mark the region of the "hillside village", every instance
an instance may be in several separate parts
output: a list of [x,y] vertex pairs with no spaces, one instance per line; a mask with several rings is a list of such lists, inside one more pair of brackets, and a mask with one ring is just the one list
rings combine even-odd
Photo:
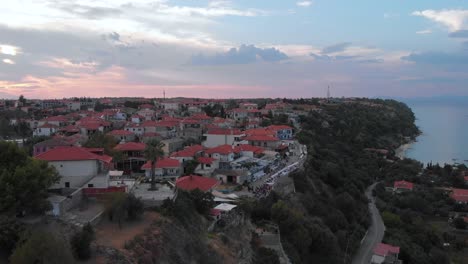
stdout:
[[[309,130],[297,137],[303,129],[302,124],[311,127],[306,118],[316,115],[321,116],[315,120],[317,129],[330,129],[330,121],[338,117],[329,117],[340,105],[356,106],[360,109],[393,112],[395,108],[377,101],[348,98],[302,99],[293,101],[285,99],[260,99],[240,100],[171,98],[167,99],[121,98],[77,98],[58,100],[28,100],[21,96],[19,100],[0,101],[0,110],[10,114],[0,120],[0,130],[4,140],[13,142],[29,151],[33,159],[46,162],[55,168],[60,178],[48,188],[47,200],[52,205],[46,213],[48,217],[77,229],[84,229],[90,224],[97,227],[96,232],[104,237],[118,236],[119,232],[110,231],[101,224],[107,216],[117,217],[109,212],[109,197],[124,194],[136,198],[146,210],[143,223],[156,217],[152,211],[154,207],[173,216],[181,213],[176,200],[184,200],[189,192],[198,212],[207,215],[208,222],[199,225],[207,226],[209,232],[216,230],[222,240],[233,226],[238,234],[231,235],[233,250],[241,250],[236,256],[231,258],[239,263],[248,263],[253,254],[265,256],[265,263],[269,263],[271,255],[281,263],[293,263],[283,246],[284,242],[279,233],[284,227],[280,221],[273,221],[273,212],[264,217],[252,216],[253,224],[246,215],[251,210],[262,212],[261,203],[281,202],[276,196],[289,197],[297,192],[319,192],[311,179],[302,186],[297,185],[306,174],[305,162],[311,162]],[[434,173],[427,169],[422,171],[418,162],[404,167],[407,161],[397,158],[393,149],[411,140],[415,132],[409,131],[394,136],[398,141],[366,142],[361,149],[363,157],[380,164],[382,169],[373,177],[380,182],[373,191],[373,197],[367,197],[383,214],[384,226],[391,227],[388,214],[401,214],[397,200],[418,193],[422,186],[443,192],[446,198],[446,214],[430,212],[444,218],[450,228],[460,219],[468,223],[465,204],[468,196],[465,189],[468,178],[463,167],[452,170],[465,178],[461,183],[433,183],[441,169]],[[372,263],[403,263],[401,259],[409,259],[406,247],[400,255],[401,241],[393,239],[392,233],[381,231],[383,242],[372,245],[366,261]],[[119,244],[112,243],[112,247],[127,250],[142,263],[154,263],[144,258],[154,253],[141,243],[155,240],[145,230],[145,238],[132,235],[117,239]],[[354,249],[368,237],[361,229],[353,244]],[[253,244],[254,253],[243,250],[245,241]],[[463,207],[456,212],[451,211],[452,201]],[[344,261],[351,261],[346,244]],[[126,259],[113,251],[110,258]],[[19,214],[27,219],[33,214],[25,211]],[[334,174],[327,167],[322,173],[329,175]],[[394,170],[395,174],[379,175]],[[327,185],[337,183],[324,180]],[[362,226],[368,226],[367,220],[363,221]],[[97,249],[108,253],[110,249]],[[218,243],[213,247],[221,250]]]

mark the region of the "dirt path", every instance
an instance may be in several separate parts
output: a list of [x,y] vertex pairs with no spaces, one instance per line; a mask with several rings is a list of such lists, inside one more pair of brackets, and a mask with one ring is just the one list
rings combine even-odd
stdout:
[[105,218],[96,228],[96,243],[100,245],[111,247],[121,250],[124,248],[125,242],[131,240],[137,235],[144,233],[145,229],[149,227],[152,223],[160,217],[158,213],[154,212],[148,212],[148,211],[144,213],[143,217],[140,221],[134,222],[124,223],[121,230],[117,223],[108,222]]

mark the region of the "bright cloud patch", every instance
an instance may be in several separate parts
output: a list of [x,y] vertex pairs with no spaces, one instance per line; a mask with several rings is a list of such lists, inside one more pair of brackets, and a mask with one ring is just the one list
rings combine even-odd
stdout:
[[8,45],[1,45],[0,43],[0,54],[2,54],[14,56],[18,54],[19,52],[19,48],[14,46]]
[[10,59],[3,59],[2,61],[6,64],[15,64],[15,62]]
[[295,3],[297,4],[295,5],[303,7],[308,7],[312,5],[312,1],[300,1]]
[[460,30],[466,27],[465,23],[468,18],[468,10],[457,9],[453,10],[439,10],[441,11],[433,10],[414,11],[411,15],[424,17],[428,19],[443,25],[449,29],[449,31],[455,31]]

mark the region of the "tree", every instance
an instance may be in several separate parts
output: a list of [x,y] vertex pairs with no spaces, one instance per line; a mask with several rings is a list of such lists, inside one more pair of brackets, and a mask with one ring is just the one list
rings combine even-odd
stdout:
[[82,230],[78,232],[73,235],[70,242],[73,253],[75,257],[76,258],[80,260],[85,260],[90,258],[91,254],[91,249],[90,247],[91,243],[95,238],[95,233],[93,228],[90,223],[88,223],[82,227]]
[[90,137],[83,145],[84,147],[93,148],[103,148],[105,153],[108,155],[112,155],[113,151],[113,148],[118,144],[117,140],[113,137],[109,135],[106,135],[100,132],[97,132],[90,136]]
[[51,264],[74,263],[74,260],[70,249],[64,241],[51,233],[43,231],[34,231],[29,236],[26,241],[18,246],[10,257],[10,262],[13,264],[24,264],[28,263],[43,264]]
[[261,247],[256,250],[253,263],[256,264],[278,264],[280,263],[279,258],[275,250],[263,247]]
[[9,254],[16,247],[16,243],[19,241],[21,233],[25,230],[25,226],[14,218],[15,217],[4,215],[0,215],[0,248],[6,250]]
[[163,157],[164,153],[163,149],[162,149],[165,145],[156,139],[151,139],[151,140],[147,142],[146,147],[144,151],[145,158],[149,161],[151,162],[151,185],[150,190],[156,190],[155,170],[156,162],[159,158]]
[[462,217],[458,217],[454,219],[453,222],[454,227],[458,229],[466,229],[467,225],[467,224]]
[[190,196],[192,199],[195,207],[198,213],[205,215],[208,215],[210,209],[214,207],[214,199],[213,195],[209,192],[204,192],[198,189],[197,189],[190,191]]
[[119,224],[119,228],[121,228],[124,221],[131,220],[135,220],[139,218],[143,214],[144,208],[142,201],[138,198],[137,198],[132,194],[130,194],[119,192],[117,193],[112,193],[107,196],[106,207],[106,211],[108,215],[110,221],[115,221]]
[[24,151],[18,149],[17,145],[10,143],[0,143],[0,158],[5,158],[0,160],[0,213],[5,213],[23,215],[28,212],[38,213],[42,213],[50,208],[50,204],[47,200],[49,188],[61,179],[54,167],[49,166],[47,162],[27,157]]
[[195,170],[199,164],[200,163],[196,160],[190,160],[186,162],[185,169],[185,175],[189,175],[193,174]]

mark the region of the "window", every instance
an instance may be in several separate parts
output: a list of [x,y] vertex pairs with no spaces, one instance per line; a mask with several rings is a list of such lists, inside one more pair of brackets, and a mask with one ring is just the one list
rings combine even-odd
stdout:
[[65,182],[65,188],[69,188],[70,186],[70,182]]
[[94,184],[88,184],[88,187],[93,188],[94,186]]
[[60,164],[60,167],[63,168],[63,164]]

